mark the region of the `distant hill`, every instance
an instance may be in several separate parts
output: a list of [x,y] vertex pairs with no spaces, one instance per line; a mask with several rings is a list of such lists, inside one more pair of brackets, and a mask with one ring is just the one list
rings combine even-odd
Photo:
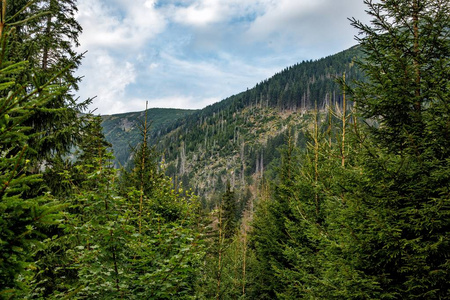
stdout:
[[[166,173],[174,179],[175,184],[182,184],[186,187],[193,187],[196,193],[204,198],[205,205],[214,205],[215,199],[210,199],[210,195],[220,195],[229,180],[240,198],[251,197],[252,187],[263,174],[270,176],[271,169],[278,164],[279,156],[278,147],[284,144],[288,128],[292,129],[296,143],[305,144],[302,128],[310,116],[308,112],[317,107],[320,111],[329,105],[340,107],[342,102],[342,94],[338,80],[345,72],[348,83],[354,79],[362,79],[362,75],[354,61],[362,56],[358,48],[354,47],[337,54],[314,61],[305,61],[287,68],[258,84],[253,88],[196,111],[181,111],[176,115],[166,112],[168,121],[162,124],[156,111],[148,118],[154,122],[151,140],[164,155],[166,166]],[[127,139],[132,137],[136,142],[137,132],[129,133],[137,119],[143,116],[142,112],[131,116],[125,114],[108,117],[104,119],[105,132],[114,149],[120,149],[125,152],[115,153],[122,165],[129,156],[123,147]],[[108,123],[114,117],[115,124]]]
[[[116,160],[115,162],[116,166],[124,166],[129,159],[132,147],[134,147],[138,144],[140,137],[139,124],[144,121],[145,111],[134,112],[110,115],[102,115],[102,121],[103,131],[108,142],[112,143],[112,147]],[[152,125],[151,130],[151,135],[158,135],[159,131],[172,125],[177,120],[187,116],[196,112],[195,110],[171,109],[157,108],[153,108],[148,110],[147,116]]]

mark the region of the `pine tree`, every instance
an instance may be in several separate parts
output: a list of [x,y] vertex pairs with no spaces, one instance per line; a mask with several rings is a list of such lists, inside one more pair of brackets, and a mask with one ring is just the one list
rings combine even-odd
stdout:
[[450,152],[449,125],[449,113],[450,43],[448,27],[450,23],[450,9],[448,1],[399,0],[378,2],[366,1],[369,14],[373,17],[372,26],[353,20],[353,25],[361,31],[359,41],[366,57],[360,64],[369,81],[360,84],[353,92],[353,98],[365,118],[372,121],[370,140],[360,140],[364,147],[358,173],[353,183],[345,182],[347,204],[345,224],[352,228],[348,237],[355,242],[349,249],[354,254],[348,263],[377,283],[379,290],[378,297],[404,298],[446,298],[449,293],[450,272],[447,254],[450,250],[448,233],[450,229],[449,168]]
[[[90,245],[94,239],[107,250],[112,248],[104,240],[116,240],[121,231],[113,226],[114,232],[112,236],[110,231],[105,229],[104,224],[118,215],[122,198],[114,199],[113,183],[116,175],[111,163],[113,159],[112,154],[107,150],[108,145],[102,133],[101,118],[89,114],[82,117],[84,125],[82,141],[71,160],[61,161],[62,166],[58,168],[54,167],[46,171],[46,176],[51,176],[55,179],[50,181],[59,183],[50,187],[55,197],[59,198],[65,205],[60,224],[47,229],[46,234],[52,238],[47,240],[46,245],[35,254],[36,266],[32,284],[34,297],[52,298],[76,291],[84,283],[82,278],[84,263],[90,260],[93,249]],[[105,268],[110,266],[111,260],[100,261],[105,263]],[[111,250],[108,254],[112,252],[116,255],[117,251]],[[87,247],[87,254],[82,250]]]
[[[127,213],[127,206],[124,199],[118,195],[115,185],[117,173],[112,164],[113,157],[108,149],[109,145],[103,136],[100,117],[91,116],[85,117],[86,123],[86,129],[77,154],[78,159],[74,164],[69,179],[72,185],[72,192],[64,198],[69,207],[63,216],[65,221],[62,225],[64,232],[58,243],[61,261],[55,272],[68,275],[52,279],[52,284],[48,285],[45,296],[51,295],[52,297],[73,296],[83,297],[120,298],[124,296],[126,284],[128,277],[121,275],[127,272],[123,258],[126,254],[126,245],[130,238],[128,223],[123,221]],[[49,280],[42,280],[44,287]]]
[[55,212],[60,210],[60,206],[56,205],[48,195],[43,195],[39,197],[26,197],[32,185],[40,184],[43,180],[39,175],[29,175],[29,167],[34,163],[30,159],[30,150],[31,128],[25,125],[28,120],[32,119],[36,109],[43,107],[56,95],[67,87],[52,84],[62,73],[52,73],[52,79],[32,88],[31,82],[26,86],[21,77],[28,72],[29,63],[25,60],[17,58],[10,60],[17,44],[13,42],[15,38],[15,27],[10,26],[6,12],[7,1],[3,0],[1,4],[0,21],[0,42],[1,46],[0,59],[0,187],[0,297],[20,296],[27,292],[31,271],[34,267],[32,256],[42,246],[45,236],[42,232],[47,226],[55,224],[57,216]]
[[[442,124],[446,121],[445,111],[448,80],[448,39],[449,5],[444,1],[429,1],[415,0],[413,1],[390,1],[386,3],[373,3],[373,1],[365,1],[369,8],[369,12],[374,18],[372,28],[353,19],[353,25],[361,31],[362,36],[358,40],[366,56],[365,60],[360,65],[370,80],[366,83],[361,83],[358,92],[358,106],[364,117],[378,121],[380,126],[373,130],[380,143],[391,151],[400,152],[404,149],[415,148],[421,153],[428,144],[421,145],[421,141],[433,142],[437,137],[443,137],[442,142],[448,141],[448,132],[441,132],[446,129]],[[431,117],[436,118],[432,123],[428,122]]]
[[235,196],[234,191],[231,190],[231,186],[229,182],[227,182],[226,190],[222,197],[221,204],[223,223],[224,230],[224,234],[225,238],[230,238],[234,236],[236,230],[237,222],[237,208]]
[[[52,98],[44,106],[36,108],[34,115],[25,123],[33,128],[34,136],[29,140],[31,153],[39,159],[35,161],[35,174],[44,162],[46,167],[50,167],[54,157],[65,155],[81,138],[80,134],[82,125],[77,115],[84,110],[90,101],[89,99],[80,103],[74,98],[73,91],[77,89],[80,79],[73,74],[81,63],[82,55],[75,52],[74,46],[78,46],[78,37],[82,29],[75,19],[77,9],[75,0],[55,0],[19,1],[13,3],[8,3],[7,10],[17,28],[17,41],[15,45],[15,50],[10,53],[9,60],[24,59],[29,62],[29,73],[23,73],[20,79],[21,83],[27,83],[33,87],[37,87],[48,81],[53,80],[52,84],[60,85],[59,92],[54,94]],[[61,73],[58,79],[52,78],[55,72]]]
[[294,138],[289,130],[286,139],[287,145],[281,149],[282,155],[282,162],[278,172],[278,177],[270,186],[270,194],[266,195],[267,199],[262,198],[257,206],[253,223],[253,228],[250,240],[250,245],[254,248],[257,261],[253,276],[254,291],[252,297],[264,299],[272,299],[285,288],[277,276],[278,271],[288,267],[288,261],[283,254],[286,242],[289,238],[287,231],[287,224],[292,218],[292,213],[290,207],[290,202],[295,194],[295,186],[298,175],[298,154],[294,142]]
[[[147,299],[183,298],[187,295],[193,294],[199,272],[198,266],[201,258],[204,254],[202,229],[198,198],[190,192],[179,189],[175,190],[171,179],[166,177],[157,162],[158,158],[155,149],[148,144],[149,126],[146,115],[141,127],[141,141],[134,153],[131,169],[123,172],[119,188],[115,187],[108,193],[112,195],[115,212],[111,212],[112,216],[117,216],[102,226],[109,227],[114,223],[117,230],[114,241],[109,240],[113,247],[104,248],[105,253],[109,258],[109,263],[116,261],[111,271],[119,274],[114,280],[108,279],[116,289],[108,291],[118,297],[137,297]],[[84,269],[85,275],[83,279],[90,286],[88,295],[94,295],[108,286],[99,287],[89,282],[91,272],[88,263]],[[117,253],[113,257],[111,249]],[[96,262],[97,266],[101,267],[102,263]]]

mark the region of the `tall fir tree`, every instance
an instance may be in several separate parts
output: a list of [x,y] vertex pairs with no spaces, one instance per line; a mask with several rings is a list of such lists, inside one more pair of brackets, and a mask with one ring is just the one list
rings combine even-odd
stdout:
[[379,293],[377,297],[402,299],[409,298],[421,298],[436,299],[448,297],[450,290],[450,273],[448,255],[450,248],[449,232],[450,228],[450,168],[449,110],[450,88],[450,43],[448,26],[450,22],[450,7],[448,1],[432,0],[399,0],[378,2],[367,0],[368,12],[373,18],[371,25],[366,25],[356,20],[351,21],[361,34],[358,38],[366,58],[359,64],[369,80],[353,90],[353,99],[364,117],[374,122],[370,128],[370,140],[360,141],[364,146],[358,177],[345,194],[349,204],[346,224],[353,227],[348,237],[354,236],[352,264],[361,272],[378,283]]
[[229,238],[233,237],[236,232],[237,224],[237,207],[235,195],[234,191],[231,188],[230,182],[227,180],[226,190],[222,197],[221,202],[222,218],[224,234],[225,238]]
[[74,74],[81,62],[82,54],[76,53],[74,47],[79,45],[78,37],[82,29],[74,17],[77,11],[76,0],[54,0],[20,1],[8,1],[7,10],[17,28],[17,40],[14,52],[11,52],[10,60],[25,59],[29,62],[29,73],[22,73],[21,80],[35,87],[39,86],[51,79],[54,72],[61,72],[61,76],[52,83],[64,87],[47,102],[45,106],[37,108],[35,114],[27,121],[27,125],[33,128],[34,135],[30,140],[30,148],[38,160],[35,160],[35,172],[38,172],[42,165],[51,166],[53,158],[57,156],[64,156],[81,138],[80,134],[82,125],[78,116],[86,107],[90,99],[78,103],[73,93],[77,89],[80,78]]
[[269,185],[266,182],[267,188],[270,186],[270,193],[261,198],[258,203],[253,222],[253,228],[250,240],[250,245],[254,249],[257,261],[253,271],[255,272],[253,282],[255,286],[253,290],[253,297],[263,299],[274,299],[284,288],[282,283],[277,277],[277,272],[288,267],[288,261],[283,254],[285,242],[289,239],[286,226],[287,221],[292,219],[292,215],[289,204],[295,193],[295,182],[298,177],[298,165],[299,161],[293,135],[290,130],[286,138],[286,146],[281,150],[282,154],[282,161],[281,165],[277,171],[279,177]]
[[28,284],[32,276],[31,270],[35,268],[33,256],[43,245],[46,237],[43,233],[48,226],[56,224],[57,212],[62,208],[55,204],[50,196],[45,194],[38,197],[27,197],[32,186],[42,184],[42,177],[38,175],[30,175],[29,169],[33,162],[30,153],[30,142],[33,133],[32,128],[26,125],[29,120],[33,118],[36,109],[44,107],[54,97],[66,89],[66,86],[57,85],[53,82],[62,76],[61,72],[53,73],[51,79],[37,86],[23,80],[24,74],[29,75],[29,62],[10,54],[16,52],[16,28],[9,22],[10,18],[6,13],[7,0],[3,0],[1,4],[0,19],[0,114],[0,240],[0,297],[4,298],[23,297],[29,293]]

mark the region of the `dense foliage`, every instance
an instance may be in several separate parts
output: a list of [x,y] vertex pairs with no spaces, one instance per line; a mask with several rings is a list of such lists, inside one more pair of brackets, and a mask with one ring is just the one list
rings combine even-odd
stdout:
[[33,150],[29,145],[31,128],[23,124],[35,114],[35,108],[44,106],[64,88],[55,85],[51,82],[47,82],[30,90],[20,84],[20,76],[28,70],[28,62],[19,60],[13,61],[8,59],[7,55],[11,42],[14,37],[14,29],[5,27],[1,38],[2,51],[0,58],[0,94],[0,151],[1,155],[0,166],[0,288],[0,295],[7,295],[12,294],[15,288],[21,288],[21,282],[18,276],[23,276],[32,265],[32,256],[36,248],[40,247],[42,242],[41,233],[47,226],[55,221],[54,211],[58,207],[53,204],[50,196],[44,194],[34,197],[26,197],[30,192],[30,187],[42,184],[42,177],[28,172],[31,162],[28,158],[29,154]]
[[[73,75],[82,57],[71,48],[82,28],[73,19],[76,1],[1,1],[0,35],[0,299],[12,299],[330,299],[448,299],[450,292],[450,169],[449,103],[450,95],[449,38],[450,10],[447,0],[378,1],[364,0],[373,19],[369,26],[352,19],[351,23],[360,31],[358,47],[314,62],[303,62],[285,70],[245,92],[199,111],[151,110],[126,116],[126,122],[118,116],[98,117],[80,112],[86,103],[77,106],[72,95],[78,81]],[[126,168],[118,170],[104,133],[117,134],[117,121],[122,132],[133,132],[131,159]],[[200,200],[195,192],[204,194]]]
[[[341,129],[333,134],[327,130],[327,115],[317,118],[309,131],[310,142],[306,150],[292,167],[283,166],[274,185],[271,200],[268,204],[262,203],[255,216],[253,243],[258,263],[267,273],[261,273],[257,297],[335,299],[447,299],[450,292],[449,276],[449,225],[450,201],[448,140],[449,118],[449,54],[450,46],[448,27],[450,18],[448,2],[442,1],[365,1],[373,20],[371,27],[352,19],[353,25],[361,31],[359,41],[366,58],[359,63],[368,81],[358,82],[355,88],[345,87],[357,107],[357,114],[344,108],[338,115],[342,122],[333,126]],[[286,169],[295,177],[293,181],[285,177]],[[289,150],[283,157],[289,162],[292,156]],[[278,241],[279,234],[273,236],[274,231],[285,235]],[[267,283],[272,283],[272,287],[266,290]]]
[[[73,107],[71,92],[75,88],[76,78],[70,77],[77,63],[66,58],[77,56],[68,47],[80,31],[72,19],[75,1],[51,1],[24,2],[25,9],[15,5],[8,6],[9,1],[2,1],[1,25],[0,90],[0,151],[1,155],[0,196],[0,298],[10,299],[71,297],[95,299],[128,298],[153,298],[164,299],[185,298],[194,293],[204,246],[203,230],[197,198],[188,191],[175,190],[170,179],[166,177],[156,161],[157,155],[147,147],[147,130],[143,133],[140,145],[135,151],[134,169],[120,174],[112,165],[113,157],[102,132],[101,119],[90,114],[78,115],[78,108]],[[42,35],[33,31],[42,25],[47,28]],[[31,50],[26,56],[24,50]]]

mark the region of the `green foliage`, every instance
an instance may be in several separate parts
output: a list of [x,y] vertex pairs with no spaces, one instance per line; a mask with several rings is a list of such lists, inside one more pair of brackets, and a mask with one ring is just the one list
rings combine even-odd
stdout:
[[[195,215],[189,216],[187,210],[194,207],[188,206],[180,217],[184,219],[177,222],[169,222],[163,219],[160,215],[149,208],[145,207],[145,217],[139,215],[139,206],[131,204],[132,198],[125,199],[116,196],[111,199],[111,191],[104,194],[98,192],[81,195],[81,201],[88,202],[85,208],[85,215],[90,216],[81,227],[71,223],[71,228],[80,228],[75,232],[77,239],[84,241],[73,249],[73,256],[77,257],[78,284],[73,286],[73,291],[79,297],[94,297],[103,299],[124,297],[131,299],[159,299],[182,298],[193,293],[192,289],[194,285],[196,267],[200,260],[201,254],[201,237],[194,229]],[[177,195],[172,193],[165,196],[165,201]]]
[[[365,261],[365,271],[377,277],[384,292],[395,297],[408,298],[439,298],[449,294],[449,271],[446,255],[449,251],[448,231],[450,223],[448,218],[450,205],[448,192],[450,175],[448,167],[449,149],[448,129],[450,92],[448,82],[450,75],[449,61],[450,53],[450,42],[448,38],[448,25],[450,21],[449,5],[439,1],[391,1],[379,4],[366,1],[374,20],[374,26],[368,27],[354,20],[353,25],[363,32],[360,42],[367,55],[363,68],[369,79],[368,83],[359,85],[353,95],[365,117],[377,120],[379,125],[370,128],[377,149],[368,146],[362,166],[367,180],[359,184],[361,188],[371,187],[362,203],[368,212],[374,211],[374,221],[361,223],[362,229],[373,234],[367,238],[375,254]],[[387,15],[396,17],[391,20],[386,19]]]
[[[104,299],[116,298],[163,299],[186,298],[193,294],[198,274],[198,268],[204,253],[202,229],[197,198],[188,192],[173,190],[171,180],[160,174],[157,168],[145,173],[145,162],[150,164],[154,161],[153,152],[142,152],[146,159],[136,154],[136,165],[141,166],[133,169],[127,178],[136,178],[127,182],[127,186],[122,182],[120,188],[117,184],[117,171],[112,168],[113,157],[107,150],[108,145],[103,136],[99,117],[86,117],[86,129],[75,163],[66,175],[67,180],[71,185],[71,192],[63,196],[69,207],[64,213],[63,233],[41,253],[41,258],[37,264],[39,271],[36,276],[34,292],[34,296],[47,297],[99,298]],[[148,191],[141,183],[149,180],[158,180]],[[54,250],[60,253],[58,257],[53,256]]]
[[[130,113],[127,113],[111,115],[106,115],[102,116],[102,125],[106,140],[112,144],[112,149],[115,155],[115,159],[114,163],[116,167],[120,166],[127,167],[129,162],[132,161],[131,154],[140,141],[140,123],[144,117],[145,112],[134,112]],[[179,119],[191,114],[195,113],[195,110],[167,109],[157,108],[153,108],[146,111],[147,117],[147,122],[152,125],[149,129],[149,136],[151,144],[153,144],[152,139],[156,139],[160,134],[161,130],[175,122]]]
[[[6,8],[11,17],[2,32],[0,58],[0,298],[147,299],[275,299],[445,299],[449,293],[450,214],[449,125],[449,8],[445,1],[427,0],[365,1],[374,20],[370,27],[352,19],[353,25],[361,31],[360,46],[321,60],[305,62],[289,68],[253,88],[200,111],[148,110],[140,127],[136,125],[141,112],[100,118],[89,114],[76,117],[82,106],[76,105],[70,91],[76,88],[78,79],[72,75],[82,58],[71,49],[81,29],[74,19],[76,6],[73,0],[28,2],[19,0]],[[133,160],[125,170],[117,171],[104,132],[111,138],[126,132],[133,139]],[[199,199],[191,191],[177,187],[193,184],[196,191],[215,193],[203,206],[220,208],[210,213],[211,229],[206,233]],[[158,147],[163,147],[169,168],[162,165],[155,143],[160,136]],[[257,209],[253,215],[253,193],[259,184]],[[341,81],[343,96],[334,77],[345,72],[347,78]],[[345,94],[356,104],[350,111]],[[353,60],[363,56],[358,69]],[[120,152],[121,159],[128,159],[129,154]],[[351,79],[359,80],[356,85],[348,84]],[[65,157],[74,145],[74,152]],[[246,181],[254,184],[245,188]]]
[[237,221],[238,218],[237,213],[237,205],[235,196],[234,191],[231,190],[230,182],[227,182],[226,192],[222,195],[221,206],[222,212],[223,210],[222,217],[223,221],[224,233],[225,238],[231,238],[235,234]]
[[[340,120],[330,116],[326,119],[315,114],[310,126],[307,150],[291,169],[282,168],[278,173],[279,179],[273,187],[271,201],[261,202],[254,219],[254,234],[252,238],[257,260],[255,278],[262,288],[256,289],[255,298],[368,299],[443,299],[448,297],[450,285],[448,264],[449,242],[449,187],[448,150],[449,48],[448,30],[449,16],[448,5],[441,1],[400,1],[366,2],[374,19],[371,27],[353,20],[353,24],[362,32],[361,46],[366,58],[359,63],[368,81],[358,83],[356,88],[343,86],[351,95],[366,122],[344,109],[333,112]],[[282,161],[287,162],[290,156],[289,151],[282,156]],[[294,174],[293,181],[285,174]]]
[[[66,88],[62,86],[56,86],[51,82],[61,75],[56,73],[51,80],[31,89],[27,86],[21,84],[22,74],[28,70],[28,62],[17,58],[13,61],[8,59],[10,52],[14,52],[15,29],[6,25],[0,39],[1,48],[0,59],[0,296],[9,297],[27,292],[27,282],[30,278],[28,271],[34,268],[32,257],[35,251],[41,247],[45,237],[42,231],[48,226],[56,223],[57,211],[61,208],[54,203],[49,195],[43,195],[39,197],[27,197],[31,186],[42,183],[42,178],[37,175],[30,175],[29,168],[32,163],[29,159],[29,145],[31,128],[25,125],[33,116],[36,109],[44,106],[56,95]],[[6,18],[2,13],[2,22]]]
[[[366,56],[361,68],[370,80],[366,83],[359,83],[355,98],[364,117],[376,120],[380,125],[373,130],[378,142],[383,146],[394,152],[412,149],[422,152],[428,149],[443,158],[449,154],[432,146],[437,144],[447,150],[448,128],[445,124],[448,119],[448,90],[449,68],[448,64],[449,48],[448,34],[449,6],[439,1],[396,1],[392,3],[375,4],[371,1],[366,1],[374,20],[372,28],[353,19],[353,25],[361,31],[360,43]],[[395,16],[394,20],[388,20],[387,16]]]
[[[77,85],[80,79],[73,74],[81,63],[82,55],[75,52],[73,45],[78,45],[78,36],[81,32],[81,28],[75,19],[76,7],[76,0],[40,0],[38,1],[7,1],[6,9],[9,15],[13,17],[11,21],[15,24],[17,39],[13,44],[14,50],[9,52],[9,60],[13,61],[28,60],[27,72],[22,72],[18,78],[17,84],[27,85],[31,88],[38,88],[47,82],[59,87],[57,93],[53,93],[51,97],[45,104],[35,108],[33,116],[28,119],[25,124],[31,127],[33,135],[29,136],[30,154],[36,157],[33,161],[36,174],[45,165],[50,166],[54,159],[58,159],[62,156],[66,155],[80,138],[81,126],[78,116],[91,100],[77,103],[72,92],[77,89]],[[57,78],[53,76],[59,74]]]
[[260,200],[257,209],[257,213],[254,218],[251,239],[251,244],[255,251],[257,262],[255,284],[256,285],[254,297],[260,297],[263,299],[269,299],[274,298],[281,288],[282,283],[276,276],[276,271],[287,266],[287,261],[282,252],[286,241],[289,239],[286,223],[292,221],[292,213],[289,206],[291,199],[296,197],[298,192],[295,188],[298,178],[298,171],[296,166],[299,162],[298,155],[292,135],[290,133],[286,138],[287,146],[282,149],[282,162],[277,171],[278,177],[271,187],[272,192],[270,198]]
[[138,127],[141,135],[140,142],[136,147],[132,153],[133,159],[129,164],[127,169],[123,171],[122,179],[121,179],[125,192],[127,188],[133,188],[141,192],[141,197],[140,201],[142,202],[144,196],[149,197],[153,196],[154,192],[161,182],[163,175],[158,169],[158,156],[154,147],[150,146],[148,141],[151,127],[148,122],[148,116],[146,111],[143,122]]
[[235,236],[226,243],[225,247],[221,249],[219,262],[218,249],[217,244],[210,247],[202,270],[203,275],[196,289],[196,299],[251,299],[248,292],[249,286],[247,274],[253,271],[248,269],[253,265],[254,256],[248,247],[246,239],[245,232],[239,231]]

